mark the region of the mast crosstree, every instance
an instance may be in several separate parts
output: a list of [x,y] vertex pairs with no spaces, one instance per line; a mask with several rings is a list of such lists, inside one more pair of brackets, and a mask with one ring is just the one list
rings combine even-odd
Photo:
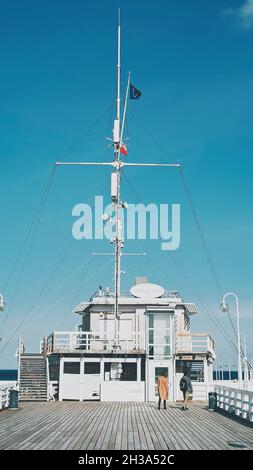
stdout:
[[124,129],[129,91],[131,74],[129,71],[122,121],[121,125],[121,99],[120,95],[121,87],[121,36],[120,11],[119,9],[118,20],[118,30],[117,39],[118,43],[117,62],[117,88],[116,111],[116,119],[114,120],[113,133],[114,161],[110,162],[55,162],[56,166],[72,165],[89,166],[111,166],[115,168],[111,176],[111,198],[115,213],[115,237],[113,241],[115,247],[114,252],[114,295],[115,299],[114,306],[114,352],[120,348],[119,341],[119,322],[120,318],[119,311],[119,303],[121,284],[121,252],[124,242],[122,235],[122,227],[120,215],[120,211],[124,205],[121,201],[120,197],[121,183],[121,172],[122,168],[127,166],[146,167],[173,167],[180,168],[180,163],[127,163],[121,161],[121,147],[123,143]]

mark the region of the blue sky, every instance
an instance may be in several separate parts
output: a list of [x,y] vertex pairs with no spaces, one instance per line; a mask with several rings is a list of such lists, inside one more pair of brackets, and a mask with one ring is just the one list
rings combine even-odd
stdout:
[[[132,70],[132,81],[142,92],[141,100],[130,103],[128,122],[130,142],[128,161],[168,161],[168,157],[151,137],[152,134],[182,165],[222,289],[237,292],[240,300],[241,329],[246,333],[249,357],[253,357],[252,340],[253,327],[252,316],[252,247],[253,225],[252,219],[253,77],[253,2],[249,0],[188,0],[127,1],[101,0],[8,1],[0,0],[0,54],[1,60],[0,83],[0,150],[1,170],[0,203],[1,230],[0,239],[0,290],[2,290],[28,229],[55,162],[74,144],[74,149],[67,152],[65,159],[102,161],[111,158],[106,137],[111,135],[113,112],[112,106],[115,86],[117,7],[122,8],[122,78],[125,85],[128,70]],[[24,316],[29,312],[27,319],[0,356],[0,368],[15,367],[14,354],[19,333],[23,338],[28,350],[37,350],[41,337],[56,329],[73,327],[79,322],[71,311],[79,301],[87,299],[99,284],[112,285],[112,261],[93,258],[87,270],[87,259],[99,244],[92,241],[75,242],[41,295],[41,291],[71,242],[72,208],[75,203],[92,201],[105,185],[105,200],[109,190],[109,171],[77,168],[58,168],[34,243],[13,303],[13,298],[26,254],[22,255],[4,294],[9,308],[1,315],[0,331],[8,314],[3,333],[2,347]],[[234,339],[229,321],[219,311],[220,296],[206,260],[182,183],[176,171],[144,171],[129,169],[123,187],[124,199],[130,202],[180,203],[182,214],[181,246],[176,255],[191,283]],[[171,290],[179,290],[184,300],[195,301],[199,305],[200,315],[192,320],[193,331],[209,331],[216,340],[217,355],[222,358],[235,357],[168,254],[160,251],[160,242],[146,241],[141,244],[148,255],[149,264],[143,258],[128,259],[124,268],[123,289],[132,286],[134,275],[147,275],[150,281],[157,281],[150,266],[152,264],[160,283]],[[96,125],[81,141],[80,137],[97,121]],[[107,250],[106,240],[100,249]],[[137,194],[132,192],[131,186],[137,189]]]

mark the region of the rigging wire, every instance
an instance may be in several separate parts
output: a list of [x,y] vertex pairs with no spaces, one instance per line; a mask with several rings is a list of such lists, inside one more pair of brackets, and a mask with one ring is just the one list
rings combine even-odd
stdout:
[[11,269],[8,276],[4,286],[3,288],[3,292],[5,292],[9,284],[11,278],[20,258],[24,250],[26,244],[31,232],[36,220],[39,215],[39,214],[41,207],[45,206],[45,201],[47,198],[52,185],[53,180],[55,175],[56,168],[54,167],[51,172],[44,191],[31,223],[25,236],[24,241]]
[[52,279],[59,268],[62,264],[65,258],[69,252],[73,245],[76,239],[72,239],[70,244],[67,249],[64,253],[60,260],[57,264],[46,283],[43,287],[38,296],[26,313],[22,320],[19,323],[7,340],[3,347],[0,351],[0,354],[4,351],[7,346],[16,334],[17,332],[31,313],[38,302],[47,288]]
[[[14,332],[8,339],[4,346],[0,351],[0,355],[3,350],[4,350],[11,340],[16,333],[23,324],[26,319],[30,314],[34,308],[34,307],[40,299],[49,283],[58,269],[62,263],[62,262],[73,245],[76,240],[72,239],[70,244],[65,251],[61,261],[57,265],[56,269],[53,273],[49,278],[41,292],[39,296],[34,303],[17,327]],[[105,187],[106,188],[108,184],[107,180],[103,186],[102,193],[102,195],[105,191]],[[94,203],[90,204],[92,209],[93,208],[95,203],[95,201],[92,202]],[[5,318],[5,324],[6,322],[7,318],[6,320]]]
[[87,267],[87,269],[83,277],[75,290],[75,292],[67,310],[66,314],[63,319],[63,321],[60,327],[61,328],[62,328],[66,321],[69,315],[69,310],[70,312],[71,307],[73,307],[73,304],[79,290],[84,282],[86,282],[94,277],[94,274],[96,274],[100,271],[101,271],[109,265],[109,269],[107,269],[103,277],[100,282],[102,283],[104,278],[108,273],[110,268],[111,271],[112,260],[109,260],[97,269],[95,273],[87,279],[86,277],[89,267]]
[[[86,282],[94,276],[89,276],[91,277],[87,279],[87,275],[91,264],[91,262],[94,257],[93,252],[86,261],[88,263],[83,277],[81,277],[80,281],[77,286],[75,290],[75,292],[67,310],[66,316],[65,316],[61,325],[60,328],[62,328],[66,320],[70,310],[73,304],[74,300],[77,296],[77,294],[83,283]],[[99,267],[93,275],[96,274],[108,264],[108,262],[107,262],[103,265]],[[100,244],[99,246],[100,248],[103,243],[103,239],[101,243]],[[109,262],[111,263],[111,259]]]
[[[86,269],[84,273],[84,276],[82,276],[79,283],[78,283],[73,296],[71,300],[67,309],[66,315],[64,317],[60,326],[60,330],[62,328],[69,315],[69,312],[72,307],[75,300],[80,289],[84,282],[87,282],[87,276],[91,263],[93,256],[92,254],[89,258],[89,260]],[[96,274],[105,267],[108,263],[108,260],[105,265],[96,270]]]
[[104,117],[112,107],[112,102],[99,117],[82,133],[76,141],[67,148],[64,152],[59,154],[59,156],[55,159],[58,161],[64,161],[65,157],[83,141],[87,136],[96,126]]
[[[212,273],[215,280],[216,285],[221,296],[223,295],[223,291],[211,258],[211,256],[207,246],[203,232],[195,209],[189,188],[187,184],[185,176],[182,168],[180,165],[179,170],[183,185],[185,191],[188,199],[193,216],[202,245],[207,258],[208,263]],[[149,135],[153,140],[168,157],[171,158],[174,163],[179,163],[172,154],[167,151],[167,150],[161,143],[143,124],[131,111],[131,114],[134,118]]]
[[[216,271],[203,233],[196,210],[193,201],[189,188],[187,184],[186,179],[182,166],[180,166],[179,169],[180,174],[183,186],[190,206],[196,226],[199,235],[208,263],[216,284],[218,291],[221,297],[223,296],[223,291]],[[139,124],[148,134],[153,140],[168,157],[171,158],[174,163],[178,163],[174,156],[169,152],[167,150],[161,143],[143,124],[133,113],[129,111],[130,113]],[[228,312],[228,317],[232,328],[236,338],[237,334],[230,312]]]
[[[26,234],[22,245],[16,257],[5,284],[3,290],[4,293],[7,288],[15,270],[28,242],[30,235],[32,236],[27,252],[25,261],[22,267],[12,298],[11,303],[5,316],[1,329],[1,335],[3,334],[5,327],[14,303],[16,298],[17,293],[25,271],[38,230],[48,197],[50,191],[52,186],[56,170],[56,166],[54,166],[51,172],[45,189],[39,203],[38,207],[35,212],[34,216]],[[76,141],[70,146],[62,153],[58,156],[57,160],[63,161],[67,154],[75,148],[87,136],[102,119],[112,107],[112,102],[102,114],[94,121],[92,125],[87,128],[81,135],[77,141]],[[34,224],[35,225],[34,232],[33,230]]]
[[[3,293],[5,293],[19,260],[23,252],[33,227],[40,211],[40,209],[44,204],[44,199],[46,199],[51,188],[53,181],[55,175],[56,167],[54,167],[51,172],[47,184],[34,215],[31,223],[25,236],[24,241],[11,269],[8,276],[5,284],[3,288]],[[77,140],[62,153],[61,152],[55,160],[63,161],[67,154],[75,148],[87,136],[102,119],[112,107],[112,102],[101,115],[83,132]]]
[[[5,316],[3,324],[1,330],[1,335],[3,334],[7,320],[9,316],[16,298],[17,293],[21,282],[23,278],[24,274],[34,243],[40,224],[49,195],[53,182],[55,175],[56,167],[54,167],[52,171],[44,193],[42,197],[38,208],[36,212],[31,225],[28,231],[23,244],[20,251],[17,256],[12,269],[8,277],[5,287],[7,286],[22,254],[28,241],[30,235],[31,233],[31,239],[27,250],[26,257],[24,262],[15,287],[14,293],[12,297],[11,303]],[[32,230],[34,225],[34,230]]]
[[[215,324],[216,328],[218,328],[218,329],[226,341],[233,349],[237,350],[236,346],[231,339],[227,334],[223,326],[218,320],[217,318],[213,317],[213,315],[210,315],[209,310],[211,310],[206,303],[205,310],[207,311],[208,315]],[[174,263],[187,282],[187,283],[196,297],[200,300],[201,298],[200,296],[194,288],[189,280],[189,275],[188,278],[185,271],[186,270],[179,267],[179,263],[176,263],[175,260],[176,258],[174,254],[174,257],[170,251],[169,254],[171,257]],[[138,201],[139,196],[137,193],[136,189],[134,188],[125,173],[125,179]],[[201,304],[204,305],[205,301],[201,300]]]
[[147,264],[156,282],[159,283],[159,280],[155,271],[153,267],[151,261],[150,263],[149,257],[143,250],[142,246],[141,245],[137,240],[138,239],[134,239],[134,242],[139,249],[144,255],[145,253],[145,257],[144,257]]

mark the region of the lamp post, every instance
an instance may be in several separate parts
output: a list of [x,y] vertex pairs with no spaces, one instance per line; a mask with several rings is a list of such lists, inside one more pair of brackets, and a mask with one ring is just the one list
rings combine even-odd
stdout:
[[223,381],[224,380],[223,369],[223,363],[221,363],[219,364],[220,370],[220,380]]
[[4,311],[6,305],[3,298],[3,296],[0,292],[0,311]]
[[230,382],[231,378],[231,372],[230,361],[229,361],[225,363],[225,368],[228,368],[228,379]]
[[238,376],[239,386],[243,385],[242,384],[242,374],[241,355],[241,351],[240,330],[240,318],[239,307],[239,303],[237,295],[231,292],[224,294],[222,303],[220,304],[221,311],[226,313],[229,312],[229,306],[225,301],[226,297],[230,295],[234,297],[236,301],[236,309],[237,329],[237,342],[238,362]]
[[215,379],[216,381],[219,380],[219,376],[218,363],[217,359],[216,358],[215,365]]
[[244,371],[244,384],[246,390],[248,388],[249,376],[249,371],[247,357],[246,340],[246,336],[247,335],[243,334],[244,344],[244,355],[243,359]]

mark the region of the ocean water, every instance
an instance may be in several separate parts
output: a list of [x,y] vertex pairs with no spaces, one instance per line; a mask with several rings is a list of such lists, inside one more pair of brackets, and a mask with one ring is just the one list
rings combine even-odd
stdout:
[[220,370],[214,370],[213,373],[213,379],[216,380],[237,380],[238,378],[238,372],[234,370],[229,373],[229,371],[227,370],[222,371]]
[[[13,381],[17,380],[17,373],[18,373],[16,369],[4,369],[0,370],[0,381],[6,381],[10,380]],[[213,373],[213,378],[214,380],[219,379],[222,377],[223,380],[228,380],[230,379],[229,372],[227,371],[223,371],[223,372],[214,370]],[[236,371],[231,371],[231,380],[237,380],[238,378],[238,372]]]
[[16,381],[17,379],[18,371],[15,369],[1,369],[0,372],[0,381],[8,381],[8,380],[12,381]]

